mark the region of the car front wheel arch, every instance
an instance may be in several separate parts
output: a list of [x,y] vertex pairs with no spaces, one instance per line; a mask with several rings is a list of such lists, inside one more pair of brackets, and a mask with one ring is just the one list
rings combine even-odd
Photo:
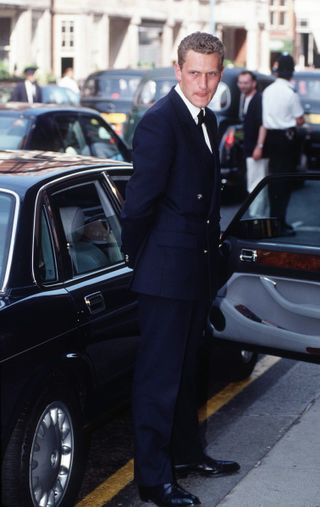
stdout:
[[2,463],[2,505],[6,507],[39,507],[43,505],[50,505],[54,507],[67,507],[72,505],[79,489],[83,472],[87,445],[83,435],[81,411],[77,398],[68,385],[59,378],[51,381],[39,392],[32,402],[26,402],[20,412],[8,443]]

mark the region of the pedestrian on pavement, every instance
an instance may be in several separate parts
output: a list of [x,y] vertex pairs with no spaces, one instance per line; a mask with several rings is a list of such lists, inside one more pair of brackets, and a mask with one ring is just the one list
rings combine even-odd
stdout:
[[255,74],[248,70],[244,70],[239,74],[237,83],[241,93],[240,103],[243,104],[242,111],[244,138],[243,149],[246,162],[247,190],[249,193],[253,190],[260,180],[266,176],[268,168],[268,161],[263,152],[263,144],[261,140],[264,136],[262,124],[262,94],[257,91],[257,79]]
[[58,81],[58,85],[62,87],[70,89],[72,92],[76,94],[79,99],[80,95],[80,90],[78,85],[76,81],[73,76],[73,69],[72,67],[68,67],[64,69],[62,76]]
[[133,389],[133,414],[135,457],[135,476],[141,499],[162,506],[190,506],[201,503],[198,498],[185,490],[176,482],[176,476],[197,473],[207,476],[216,476],[235,472],[240,468],[236,462],[214,460],[205,453],[199,431],[197,412],[196,381],[197,358],[206,322],[209,303],[217,288],[220,205],[220,172],[217,145],[217,123],[214,113],[206,107],[216,91],[223,71],[224,48],[220,40],[211,34],[196,32],[183,39],[178,47],[178,63],[174,66],[178,84],[164,97],[147,111],[136,128],[133,141],[133,175],[127,185],[125,202],[122,214],[123,231],[122,235],[123,249],[129,266],[134,267],[132,289],[137,292],[141,341],[136,364]]
[[29,66],[24,69],[24,76],[25,78],[23,82],[19,82],[14,89],[11,96],[10,100],[17,102],[27,102],[31,104],[38,102],[42,102],[42,94],[41,87],[37,84],[35,75],[37,70],[37,66]]
[[[275,70],[276,80],[264,90],[262,103],[263,109],[263,123],[264,131],[261,140],[261,146],[264,142],[264,139],[269,158],[269,174],[278,174],[286,172],[295,172],[299,156],[299,146],[296,127],[301,126],[304,122],[304,111],[298,95],[295,91],[291,81],[294,71],[294,61],[291,55],[286,53],[280,55],[275,64]],[[286,222],[286,210],[290,195],[288,191],[286,183],[274,182],[269,187],[270,215],[279,219],[281,230],[284,234],[289,234],[293,232],[292,226]],[[262,148],[257,148],[260,149],[262,155]]]

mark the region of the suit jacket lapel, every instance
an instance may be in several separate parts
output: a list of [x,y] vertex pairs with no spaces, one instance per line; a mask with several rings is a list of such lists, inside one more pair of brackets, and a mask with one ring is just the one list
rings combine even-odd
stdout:
[[216,126],[214,122],[208,121],[207,129],[212,149],[212,154],[206,144],[204,136],[200,134],[199,129],[186,106],[181,98],[173,88],[169,93],[169,94],[169,95],[177,115],[177,119],[180,123],[185,133],[186,137],[190,139],[190,146],[195,146],[198,151],[199,159],[199,163],[203,163],[204,167],[208,167],[214,171],[214,186],[210,203],[209,214],[210,215],[215,211],[220,204],[219,194],[220,190],[220,173],[219,156],[216,144]]

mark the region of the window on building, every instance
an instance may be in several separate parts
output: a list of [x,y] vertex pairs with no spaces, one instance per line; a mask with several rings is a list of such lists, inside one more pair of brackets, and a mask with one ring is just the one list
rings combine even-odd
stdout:
[[280,11],[279,16],[279,25],[283,26],[286,25],[286,12],[284,11]]
[[11,18],[7,17],[0,17],[0,60],[7,61],[8,61],[9,55],[10,45],[11,23]]
[[63,20],[61,23],[61,44],[62,48],[73,48],[74,46],[74,21],[70,20]]

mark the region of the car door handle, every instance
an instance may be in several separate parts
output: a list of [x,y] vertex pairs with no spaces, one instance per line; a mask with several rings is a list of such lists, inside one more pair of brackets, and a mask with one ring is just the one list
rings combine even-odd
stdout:
[[242,249],[240,255],[240,260],[243,262],[255,262],[257,258],[257,250],[247,249]]
[[276,282],[267,277],[259,277],[262,284],[267,291],[275,301],[279,305],[283,308],[290,312],[307,317],[315,318],[320,320],[320,305],[317,306],[315,305],[299,303],[294,303],[290,301],[279,293]]
[[105,310],[106,307],[105,302],[103,295],[100,291],[93,293],[86,296],[84,298],[85,303],[88,309],[91,314],[96,314]]

